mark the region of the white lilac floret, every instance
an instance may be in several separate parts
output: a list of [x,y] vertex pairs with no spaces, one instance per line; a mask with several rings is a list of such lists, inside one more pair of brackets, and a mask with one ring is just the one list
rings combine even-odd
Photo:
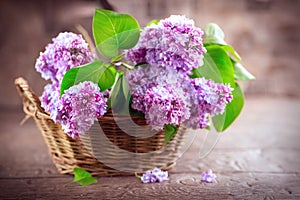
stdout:
[[44,52],[41,52],[39,57],[36,62],[35,67],[38,72],[40,72],[42,77],[47,80],[51,80],[53,83],[60,84],[61,81],[66,71],[77,66],[91,62],[94,58],[91,52],[88,47],[88,45],[82,37],[82,36],[74,33],[68,32],[62,32],[57,37],[52,39],[52,43],[47,45]]
[[57,115],[55,121],[59,122],[62,126],[63,130],[71,137],[75,138],[84,133],[93,125],[95,120],[102,116],[106,113],[107,101],[107,92],[101,93],[98,85],[91,82],[86,81],[73,86],[67,90],[65,92],[62,96],[60,101],[58,105]]
[[202,38],[203,34],[202,30],[194,25],[194,21],[185,17],[185,16],[172,15],[170,17],[160,21],[157,25],[155,24],[145,28],[141,33],[140,39],[137,45],[132,49],[131,49],[126,52],[126,58],[136,64],[142,62],[144,62],[165,67],[171,67],[175,69],[180,73],[189,74],[193,68],[200,67],[203,63],[203,55],[207,50],[203,47]]

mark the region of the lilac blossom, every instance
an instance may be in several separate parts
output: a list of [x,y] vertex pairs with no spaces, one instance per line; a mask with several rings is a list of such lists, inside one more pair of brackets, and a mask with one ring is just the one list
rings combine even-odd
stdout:
[[141,180],[144,183],[148,183],[161,182],[169,180],[168,177],[168,172],[166,171],[160,170],[159,168],[154,168],[151,172],[150,170],[146,171],[146,173],[142,175]]
[[168,177],[168,171],[163,171],[158,168],[154,168],[152,171],[152,176],[153,174],[156,178],[158,182],[162,182],[168,180],[169,180]]
[[171,68],[158,67],[157,65],[146,65],[131,71],[126,77],[130,86],[130,91],[133,97],[131,105],[133,109],[144,112],[147,123],[151,125],[153,129],[158,130],[163,128],[165,124],[179,125],[183,123],[189,128],[194,128],[194,129],[207,127],[209,124],[208,115],[213,116],[223,113],[226,106],[232,99],[232,88],[228,85],[213,82],[215,81],[200,78],[192,79],[182,74]]
[[202,65],[203,63],[203,55],[206,51],[202,42],[203,31],[194,25],[194,21],[185,17],[186,16],[171,15],[170,17],[160,21],[157,25],[153,24],[145,28],[142,32],[138,44],[134,48],[127,51],[126,56],[127,59],[136,64],[142,62],[146,62],[152,65],[156,65],[164,67],[170,67],[177,70],[179,72],[185,74],[190,74],[192,69]]
[[147,27],[142,31],[140,39],[138,43],[134,48],[127,51],[125,57],[136,64],[143,62],[148,63],[148,65],[142,66],[130,72],[127,76],[132,96],[132,108],[144,113],[147,121],[154,129],[162,129],[165,124],[179,125],[183,122],[187,127],[195,129],[208,127],[209,123],[208,116],[213,116],[223,113],[226,106],[232,99],[232,90],[229,85],[215,83],[211,80],[200,78],[192,79],[188,76],[192,69],[202,65],[202,57],[206,50],[203,46],[202,41],[203,31],[199,28],[195,27],[194,21],[182,16],[173,15],[168,18],[160,21],[157,25],[153,24]]
[[184,100],[183,96],[179,96],[176,92],[182,88],[176,88],[172,85],[158,85],[147,90],[143,101],[145,108],[145,116],[147,123],[151,125],[154,130],[160,130],[164,128],[164,124],[168,124],[179,125],[190,117],[190,113],[189,106]]
[[217,176],[213,173],[211,169],[210,168],[207,172],[203,172],[201,175],[201,181],[203,182],[210,183],[214,182]]
[[146,173],[142,175],[141,180],[143,183],[152,183],[157,181],[157,177],[153,174],[152,173],[149,169],[147,172],[146,170]]
[[39,57],[36,62],[35,67],[37,71],[41,73],[41,75],[44,79],[49,80],[59,85],[66,71],[72,68],[91,62],[94,58],[91,52],[88,47],[88,45],[82,37],[82,36],[74,33],[68,32],[63,32],[65,33],[60,33],[57,37],[52,39],[53,42],[47,45],[44,52],[41,52]]
[[147,65],[149,64],[138,67],[131,71],[126,75],[126,79],[127,79],[130,87],[130,91],[133,96],[133,100],[132,107],[137,110],[145,112],[145,108],[143,104],[145,95],[147,90],[159,85],[168,87],[167,85],[174,90],[180,96],[188,103],[189,91],[188,87],[186,80],[189,79],[186,75],[178,74],[177,71],[171,68],[161,67],[157,65]]
[[91,127],[96,119],[102,116],[106,113],[107,101],[107,92],[101,93],[98,85],[88,81],[86,81],[73,86],[67,90],[65,92],[62,96],[60,101],[58,105],[57,114],[55,117],[55,121],[60,123],[65,133],[66,133],[73,138],[75,138],[84,133]]
[[41,105],[45,110],[47,112],[50,114],[51,119],[55,119],[55,118],[57,114],[57,107],[59,103],[60,99],[60,89],[58,85],[56,84],[47,84],[44,88],[44,90],[41,99]]
[[158,130],[162,129],[165,124],[169,124],[178,125],[189,118],[190,114],[190,107],[189,109],[190,100],[189,87],[186,81],[187,77],[178,75],[175,69],[169,68],[159,67],[156,65],[147,65],[138,68],[130,72],[127,77],[130,87],[130,91],[133,97],[131,107],[144,113],[147,123],[151,125],[153,129]]
[[194,96],[192,97],[191,106],[193,108],[191,112],[191,117],[185,123],[186,126],[195,129],[200,128],[204,128],[209,125],[208,115],[213,116],[223,113],[225,109],[227,104],[232,100],[232,89],[229,84],[225,85],[224,84],[216,83],[214,81],[201,78],[197,78],[195,79],[191,79],[191,85],[194,90],[192,93]]
[[[94,58],[88,47],[88,45],[81,36],[70,32],[59,33],[57,37],[52,39],[52,43],[47,45],[44,52],[41,52],[39,58],[37,59],[35,67],[37,71],[41,73],[42,77],[47,80],[51,80],[53,82],[45,86],[41,101],[41,105],[54,121],[60,122],[66,132],[73,137],[75,137],[87,130],[93,122],[93,116],[101,116],[104,112],[102,108],[103,95],[95,87],[87,85],[87,89],[81,92],[86,92],[85,97],[81,94],[75,92],[80,92],[80,86],[74,86],[73,91],[70,87],[69,91],[60,100],[60,84],[65,74],[69,69],[91,62]],[[83,108],[75,107],[79,105],[80,98],[87,101],[87,106]],[[94,98],[88,98],[88,95],[92,96],[93,92],[95,100],[91,100]],[[78,102],[72,102],[74,98],[78,98]],[[76,117],[77,113],[81,116]],[[76,122],[77,118],[79,122]],[[75,91],[77,87],[77,91]]]

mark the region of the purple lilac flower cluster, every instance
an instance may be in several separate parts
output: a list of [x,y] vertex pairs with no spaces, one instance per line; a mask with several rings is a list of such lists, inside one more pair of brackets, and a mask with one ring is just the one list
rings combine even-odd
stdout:
[[168,173],[167,171],[163,171],[157,168],[154,168],[151,172],[150,170],[146,171],[146,173],[141,177],[141,181],[144,183],[148,183],[161,182],[168,180],[169,180],[168,177]]
[[55,119],[57,111],[57,105],[59,104],[60,98],[60,89],[58,85],[56,84],[47,84],[44,88],[44,89],[41,100],[41,105],[45,110],[47,112],[50,114],[51,119]]
[[202,58],[206,50],[203,46],[202,39],[203,33],[200,28],[195,27],[193,20],[188,19],[183,16],[173,16],[160,21],[157,25],[153,24],[143,30],[138,44],[132,49],[126,51],[126,58],[136,64],[144,62],[148,64],[140,66],[129,73],[126,77],[129,83],[132,96],[132,108],[144,113],[147,123],[151,125],[153,129],[158,130],[163,128],[165,124],[179,125],[184,124],[191,129],[204,128],[209,125],[208,116],[212,116],[223,113],[226,106],[232,99],[232,90],[229,85],[225,85],[201,78],[191,79],[189,75],[192,69],[202,65]]
[[211,169],[210,168],[207,172],[203,172],[201,175],[201,181],[203,182],[210,183],[214,182],[217,176],[213,173]]
[[44,79],[53,81],[52,83],[45,86],[42,96],[41,106],[49,113],[52,120],[61,124],[64,131],[71,137],[75,138],[84,133],[91,127],[95,119],[102,116],[106,111],[107,93],[101,93],[99,86],[91,82],[84,82],[74,86],[65,91],[64,95],[60,99],[60,84],[65,73],[70,69],[86,63],[91,62],[94,58],[85,41],[82,37],[83,36],[72,33],[67,32],[63,33],[60,33],[57,37],[53,39],[53,43],[49,44],[46,48],[45,52],[42,52],[35,65],[37,71],[41,73]]
[[184,124],[189,128],[204,128],[209,125],[208,115],[214,116],[214,115],[223,113],[227,103],[229,103],[232,99],[232,90],[229,85],[219,84],[207,79],[201,78],[192,79],[176,72],[173,68],[169,68],[147,65],[131,71],[126,77],[130,86],[130,91],[133,97],[131,107],[144,113],[147,123],[151,125],[153,129],[158,130],[162,129],[166,123],[176,125]]
[[232,101],[232,89],[229,84],[225,85],[216,83],[211,80],[209,80],[202,78],[190,79],[191,85],[194,90],[193,95],[193,100],[191,103],[191,107],[194,108],[191,112],[191,116],[188,121],[185,122],[185,125],[194,129],[207,127],[209,125],[208,116],[214,116],[218,114],[222,114],[227,104]]
[[40,72],[42,77],[46,80],[51,80],[55,84],[59,85],[66,71],[77,66],[91,62],[94,58],[91,52],[88,47],[88,45],[82,37],[82,36],[74,33],[68,32],[63,32],[65,33],[60,33],[57,37],[52,39],[53,43],[47,45],[44,52],[41,52],[39,58],[37,59],[35,67],[38,72]]
[[146,65],[131,71],[126,77],[130,86],[130,91],[133,96],[132,103],[132,108],[144,113],[147,123],[151,125],[153,129],[158,130],[162,129],[165,124],[180,124],[190,117],[190,108],[189,89],[185,81],[186,77],[184,76],[178,76],[178,73],[174,69],[170,68],[160,67],[156,65],[150,66],[151,65]]
[[158,65],[164,67],[171,67],[182,73],[191,73],[191,70],[203,64],[203,55],[207,50],[203,47],[202,38],[203,34],[202,30],[194,25],[194,21],[183,16],[173,15],[161,21],[157,24],[153,24],[145,28],[142,32],[138,44],[132,49],[131,49],[126,52],[126,58],[135,64],[138,63],[145,62],[154,65]]
[[41,73],[42,77],[47,80],[51,80],[52,84],[45,85],[44,91],[42,95],[42,106],[46,111],[50,113],[52,119],[54,119],[54,116],[57,111],[57,105],[59,101],[60,91],[60,84],[65,73],[70,69],[89,62],[93,60],[94,58],[91,52],[88,47],[88,45],[82,37],[82,36],[74,33],[68,32],[63,32],[65,33],[60,33],[57,37],[52,39],[53,43],[48,44],[44,52],[41,52],[39,57],[36,62],[35,67],[37,71]]
[[73,86],[66,90],[59,101],[56,115],[54,119],[61,124],[64,131],[66,133],[73,138],[77,137],[81,134],[83,134],[93,125],[95,120],[99,117],[103,116],[106,112],[108,92],[101,93],[98,85],[93,83],[89,81],[86,81]]

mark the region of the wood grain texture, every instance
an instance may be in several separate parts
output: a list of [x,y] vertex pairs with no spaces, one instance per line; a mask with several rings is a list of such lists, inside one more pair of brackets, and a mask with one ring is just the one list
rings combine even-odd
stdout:
[[300,188],[295,186],[300,184],[299,176],[295,174],[250,173],[217,174],[218,178],[218,183],[208,184],[201,183],[200,177],[198,173],[180,173],[180,174],[171,174],[170,181],[158,184],[142,184],[139,180],[134,177],[116,177],[106,178],[108,177],[99,178],[99,183],[86,187],[75,185],[70,185],[64,188],[64,184],[72,180],[71,176],[52,177],[5,179],[0,179],[0,185],[3,191],[0,195],[0,199],[93,199],[141,199],[142,197],[146,199],[209,199],[293,199],[300,198]]
[[[60,175],[56,170],[49,156],[44,141],[31,119],[22,127],[17,124],[22,120],[23,115],[21,110],[1,110],[0,117],[1,124],[0,129],[0,199],[139,199],[143,198],[148,199],[300,199],[300,148],[299,144],[300,138],[299,132],[300,128],[300,99],[288,99],[252,98],[247,100],[246,106],[241,116],[230,129],[220,136],[220,141],[211,153],[203,159],[199,159],[200,146],[205,136],[200,133],[194,143],[182,158],[178,160],[176,167],[170,171],[170,180],[160,184],[143,184],[134,177],[99,177],[99,183],[84,188],[75,184],[64,187],[67,182],[71,181],[73,177],[68,175]],[[200,177],[201,172],[210,168],[217,174],[217,182],[212,184],[201,183]],[[278,115],[285,116],[278,121]]]

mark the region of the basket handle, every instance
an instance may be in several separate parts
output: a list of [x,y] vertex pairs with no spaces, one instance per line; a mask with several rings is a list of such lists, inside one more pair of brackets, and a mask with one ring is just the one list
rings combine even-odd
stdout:
[[30,87],[25,79],[21,77],[15,79],[15,84],[20,96],[22,97],[23,103],[23,109],[27,116],[25,119],[30,117],[28,116],[34,116],[38,118],[42,116],[48,116],[45,112],[43,108],[41,106],[41,102],[37,95],[34,93]]

